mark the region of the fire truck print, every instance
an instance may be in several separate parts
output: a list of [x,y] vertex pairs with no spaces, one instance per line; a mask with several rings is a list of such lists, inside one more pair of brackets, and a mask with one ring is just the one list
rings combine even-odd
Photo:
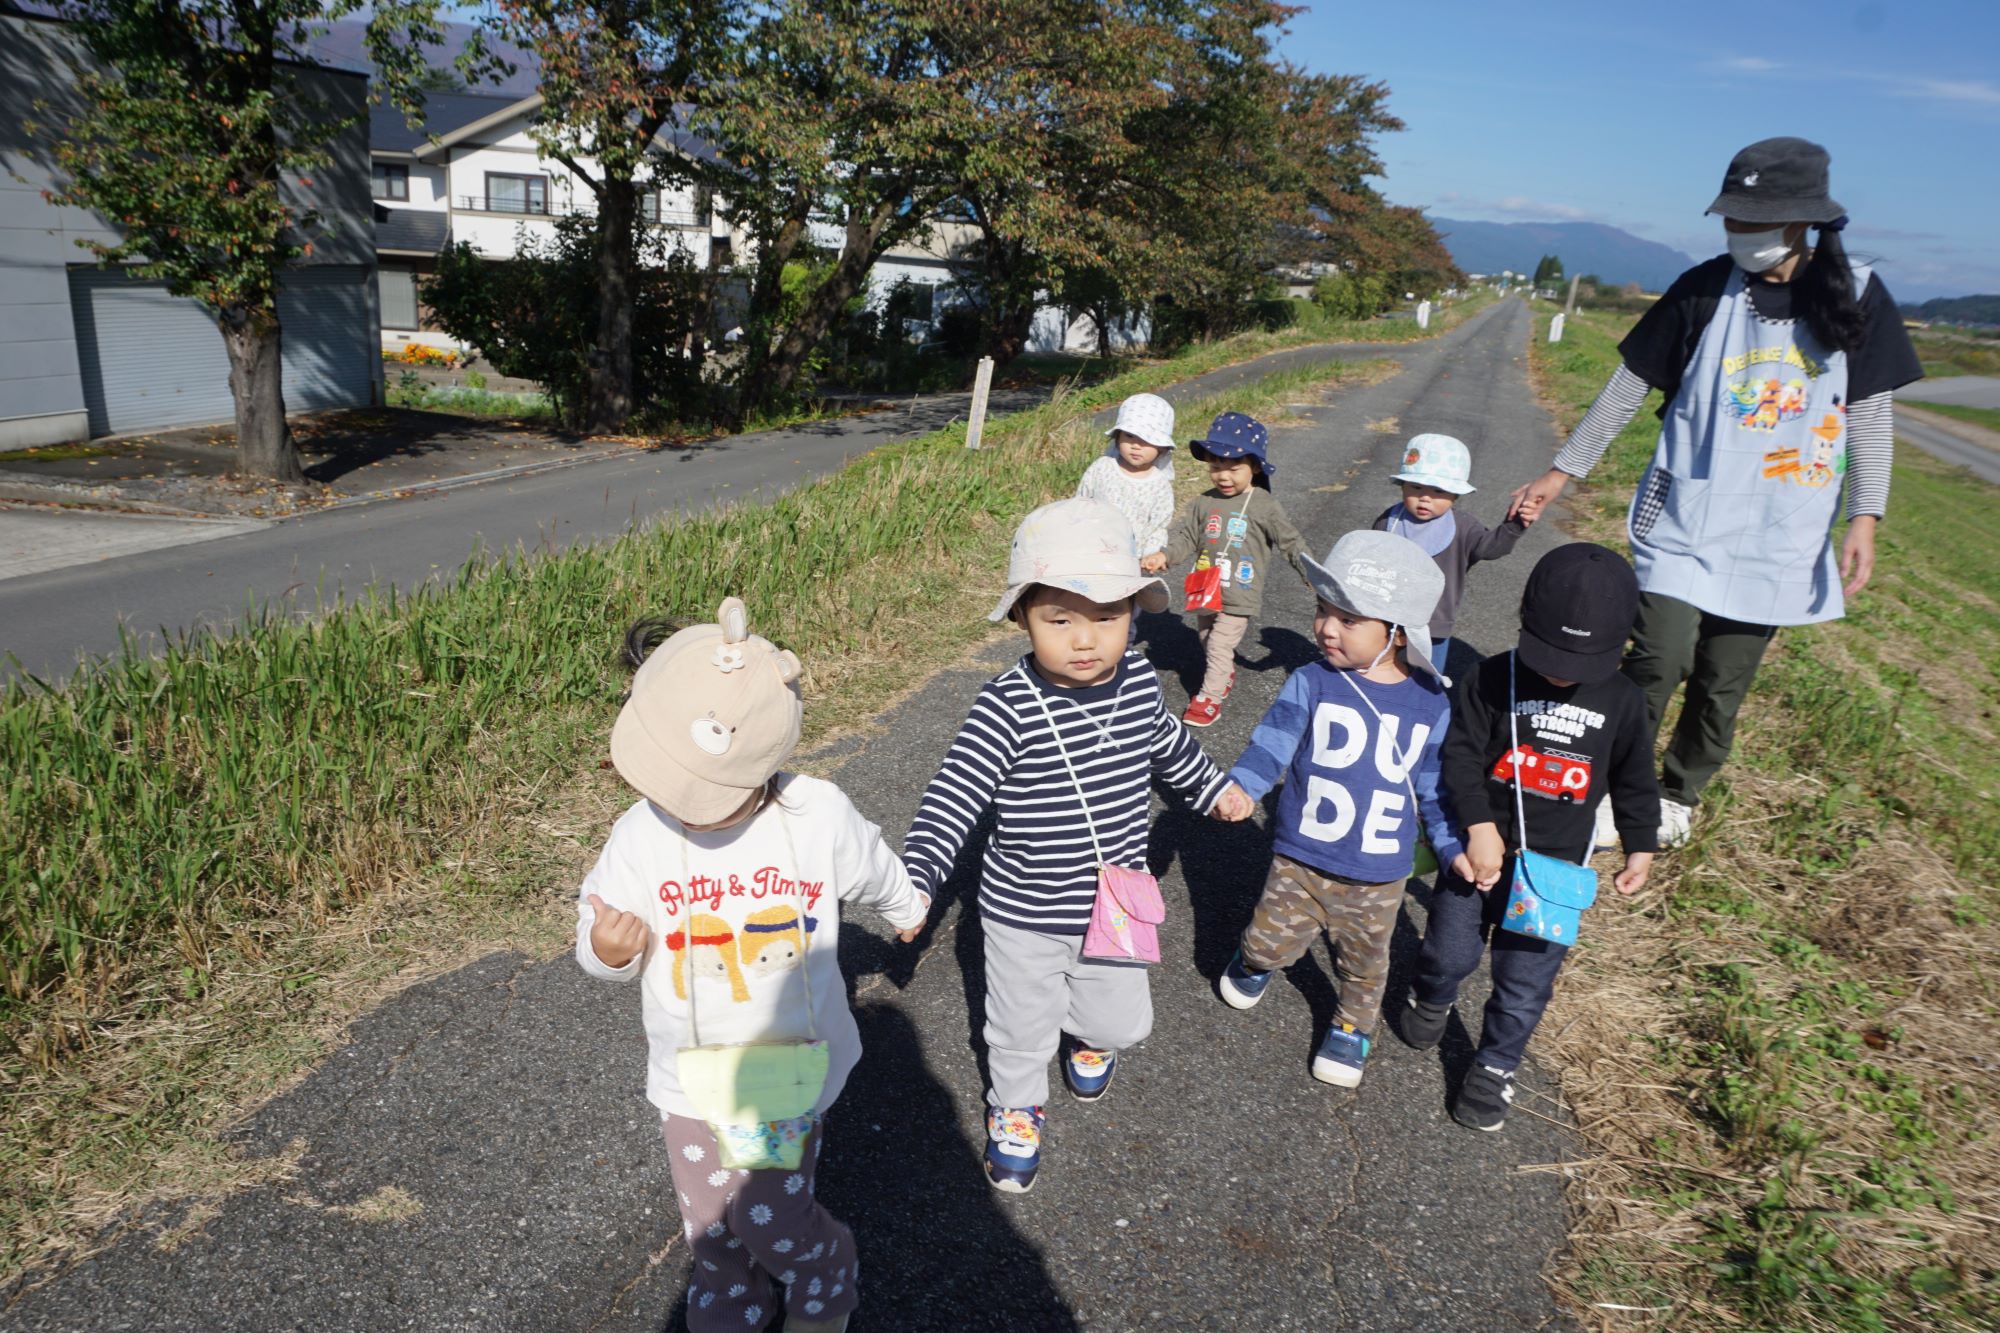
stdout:
[[1584,799],[1590,789],[1592,768],[1586,756],[1555,750],[1539,750],[1531,745],[1522,745],[1503,754],[1495,764],[1492,774],[1494,780],[1511,783],[1518,773],[1523,792],[1568,803]]

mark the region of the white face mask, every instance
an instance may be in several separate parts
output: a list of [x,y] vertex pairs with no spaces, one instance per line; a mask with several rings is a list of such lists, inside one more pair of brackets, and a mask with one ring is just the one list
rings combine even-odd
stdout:
[[1754,274],[1764,272],[1783,262],[1794,248],[1785,240],[1786,227],[1771,230],[1748,232],[1727,231],[1726,239],[1729,252],[1736,263],[1747,272]]

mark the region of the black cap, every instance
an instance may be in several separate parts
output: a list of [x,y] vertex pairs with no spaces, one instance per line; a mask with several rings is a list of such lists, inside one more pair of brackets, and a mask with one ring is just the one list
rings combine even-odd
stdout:
[[1763,223],[1831,223],[1845,216],[1845,210],[1829,196],[1829,154],[1825,148],[1801,137],[1778,137],[1762,140],[1739,151],[1729,164],[1720,193],[1706,211],[1739,221]]
[[1588,684],[1604,681],[1616,673],[1637,613],[1640,594],[1635,573],[1625,558],[1605,546],[1574,542],[1547,553],[1534,567],[1524,589],[1517,653],[1520,663],[1545,676]]

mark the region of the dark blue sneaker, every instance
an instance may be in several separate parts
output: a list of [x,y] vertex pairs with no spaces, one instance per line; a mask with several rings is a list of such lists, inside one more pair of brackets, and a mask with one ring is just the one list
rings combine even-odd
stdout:
[[1317,1080],[1341,1087],[1356,1087],[1362,1081],[1365,1063],[1371,1044],[1370,1039],[1348,1024],[1333,1024],[1321,1042],[1313,1060],[1312,1073]]
[[1108,1090],[1115,1072],[1117,1056],[1115,1051],[1076,1046],[1064,1061],[1065,1075],[1069,1088],[1078,1100],[1088,1102],[1101,1098]]
[[1041,1107],[1013,1108],[989,1107],[987,1119],[988,1144],[985,1151],[984,1166],[990,1185],[1003,1192],[1026,1193],[1031,1189],[1040,1163],[1040,1141],[1045,1115]]
[[1253,970],[1247,967],[1239,950],[1231,959],[1218,981],[1218,989],[1225,1002],[1238,1010],[1246,1010],[1255,1006],[1262,997],[1274,973]]

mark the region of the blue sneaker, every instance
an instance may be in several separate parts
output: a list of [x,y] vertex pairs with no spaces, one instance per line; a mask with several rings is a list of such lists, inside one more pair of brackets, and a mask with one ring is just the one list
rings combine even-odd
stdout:
[[1357,1087],[1362,1080],[1365,1062],[1372,1043],[1367,1036],[1359,1033],[1350,1025],[1337,1023],[1331,1026],[1321,1042],[1313,1060],[1312,1073],[1317,1080],[1341,1087]]
[[1256,971],[1247,967],[1239,950],[1231,959],[1218,981],[1220,996],[1231,1006],[1240,1010],[1246,1010],[1256,1005],[1262,997],[1274,973]]
[[1117,1056],[1115,1051],[1076,1046],[1064,1061],[1066,1079],[1073,1094],[1079,1101],[1090,1102],[1099,1099],[1107,1092],[1115,1072]]
[[1026,1193],[1031,1189],[1040,1163],[1040,1143],[1045,1114],[1041,1107],[1013,1108],[989,1107],[987,1119],[988,1142],[983,1163],[989,1182],[997,1190],[1010,1193]]

